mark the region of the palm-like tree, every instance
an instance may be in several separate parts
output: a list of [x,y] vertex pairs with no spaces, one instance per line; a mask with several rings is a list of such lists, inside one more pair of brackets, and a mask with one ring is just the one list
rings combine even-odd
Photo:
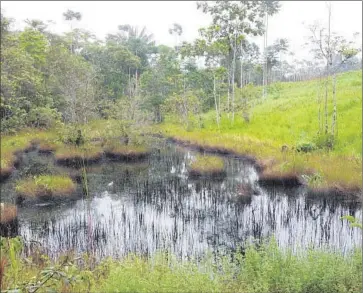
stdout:
[[125,25],[119,25],[118,28],[121,32],[124,32],[123,36],[127,39],[125,40],[137,39],[141,41],[149,46],[154,46],[156,42],[152,39],[154,38],[153,34],[147,34],[147,30],[144,26],[139,33],[139,31],[138,27],[132,26],[127,24]]
[[82,17],[81,13],[70,10],[67,10],[63,15],[65,19],[65,20],[70,21],[75,20],[80,21]]
[[154,53],[155,49],[155,43],[153,34],[148,34],[146,27],[144,27],[139,31],[138,27],[132,26],[127,24],[118,26],[119,32],[115,35],[108,35],[108,40],[112,40],[126,47],[134,54],[140,58],[142,67],[147,67],[148,61],[150,54]]

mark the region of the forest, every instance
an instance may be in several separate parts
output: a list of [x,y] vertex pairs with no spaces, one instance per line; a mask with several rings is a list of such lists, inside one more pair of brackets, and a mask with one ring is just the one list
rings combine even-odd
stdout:
[[[1,10],[1,77],[0,96],[1,140],[0,287],[2,292],[268,292],[362,292],[362,207],[362,53],[361,34],[352,32],[351,36],[342,36],[331,29],[333,2],[326,2],[325,16],[328,26],[317,22],[306,25],[306,48],[310,50],[311,60],[296,55],[287,38],[268,39],[270,18],[280,14],[283,1],[198,1],[195,8],[211,17],[210,26],[198,28],[198,37],[191,42],[181,41],[184,32],[181,24],[175,23],[165,30],[175,39],[175,46],[159,45],[150,29],[121,23],[115,32],[101,39],[92,32],[78,27],[83,20],[82,12],[67,9],[61,14],[70,27],[65,33],[54,33],[51,20],[26,19],[24,29],[14,29],[15,20]],[[263,37],[263,47],[255,42],[256,37]]]

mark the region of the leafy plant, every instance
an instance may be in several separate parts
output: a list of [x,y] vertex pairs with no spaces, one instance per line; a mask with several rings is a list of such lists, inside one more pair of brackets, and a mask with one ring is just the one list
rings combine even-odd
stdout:
[[311,152],[317,149],[317,145],[316,147],[315,143],[309,142],[305,142],[298,144],[296,147],[296,151],[298,152],[302,152],[306,153]]
[[363,229],[363,227],[362,223],[358,222],[358,220],[354,217],[350,215],[347,215],[340,218],[343,220],[348,220],[348,223],[349,221],[351,227],[356,227],[362,229]]

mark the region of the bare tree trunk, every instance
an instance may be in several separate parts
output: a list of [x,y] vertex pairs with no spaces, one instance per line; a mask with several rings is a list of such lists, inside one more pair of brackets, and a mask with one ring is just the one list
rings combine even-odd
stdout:
[[230,116],[230,112],[229,114],[230,110],[230,71],[228,74],[228,84],[227,99],[227,115],[229,119]]
[[240,54],[241,54],[240,58],[241,56],[240,61],[240,89],[242,89],[243,85],[243,62],[242,58],[243,56],[242,50],[243,50],[242,42],[241,40],[241,45],[240,50],[241,50]]
[[328,134],[328,89],[329,71],[329,66],[327,63],[327,74],[325,82],[325,103],[324,107],[325,119],[325,134]]
[[268,15],[266,11],[265,13],[265,21],[266,27],[265,25],[264,40],[264,60],[263,79],[263,98],[265,99],[267,96],[267,87],[268,69],[267,60],[268,62],[267,55],[267,51],[266,53],[267,47],[267,40],[268,22]]
[[232,75],[232,124],[234,123],[235,107],[235,75],[236,61],[237,37],[235,33],[234,40],[233,52]]
[[136,68],[135,79],[135,96],[139,95],[138,94],[138,71]]
[[318,133],[320,134],[322,130],[321,121],[321,103],[320,86],[320,78],[318,81],[317,97],[317,101],[319,105],[318,116]]
[[327,60],[327,71],[326,84],[325,91],[326,89],[325,98],[325,134],[328,134],[328,85],[330,74],[330,70],[332,54],[331,49],[330,43],[331,29],[331,5],[329,2],[328,9],[328,16],[329,14],[328,21],[328,42],[327,47],[328,45]]
[[215,73],[214,71],[213,78],[213,93],[215,102],[216,114],[216,121],[219,129],[220,126],[219,119],[219,112],[217,100],[216,91],[216,80]]
[[128,72],[129,82],[129,97],[130,99],[132,94],[131,87],[131,76],[130,67],[129,69],[129,74]]
[[332,91],[333,97],[333,109],[332,126],[332,130],[331,128],[332,133],[334,136],[336,135],[335,128],[337,121],[337,108],[336,91],[336,75],[334,72],[333,77],[333,87]]
[[185,78],[183,75],[183,98],[184,114],[184,118],[186,122],[186,124],[187,130],[189,127],[189,122],[188,111],[188,107],[186,97],[186,87]]

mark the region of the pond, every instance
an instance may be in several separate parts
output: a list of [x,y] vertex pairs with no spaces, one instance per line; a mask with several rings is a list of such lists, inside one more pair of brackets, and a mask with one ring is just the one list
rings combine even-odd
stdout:
[[[222,253],[234,251],[253,239],[261,240],[274,235],[280,247],[325,247],[336,250],[347,251],[354,247],[361,245],[361,231],[349,227],[347,221],[340,220],[341,216],[349,214],[361,219],[362,215],[361,205],[357,203],[315,198],[307,199],[305,188],[284,189],[280,188],[263,188],[257,184],[258,175],[251,164],[235,157],[224,157],[227,174],[222,180],[189,178],[186,166],[189,159],[197,154],[193,151],[165,142],[158,141],[154,147],[150,157],[138,163],[126,163],[106,161],[87,167],[87,173],[89,194],[80,200],[56,205],[28,207],[19,207],[19,234],[26,240],[39,242],[53,258],[63,252],[74,250],[77,253],[91,251],[100,259],[107,256],[118,257],[131,253],[150,255],[159,250],[167,250],[181,257],[200,256],[207,251]],[[60,168],[52,165],[52,156],[39,157],[34,151],[24,155],[24,163],[11,180],[1,184],[2,201],[14,201],[14,179],[32,174],[32,165],[36,169],[35,173],[42,169]],[[253,184],[258,191],[258,195],[253,195],[250,201],[242,201],[239,192],[241,186],[246,183]]]

